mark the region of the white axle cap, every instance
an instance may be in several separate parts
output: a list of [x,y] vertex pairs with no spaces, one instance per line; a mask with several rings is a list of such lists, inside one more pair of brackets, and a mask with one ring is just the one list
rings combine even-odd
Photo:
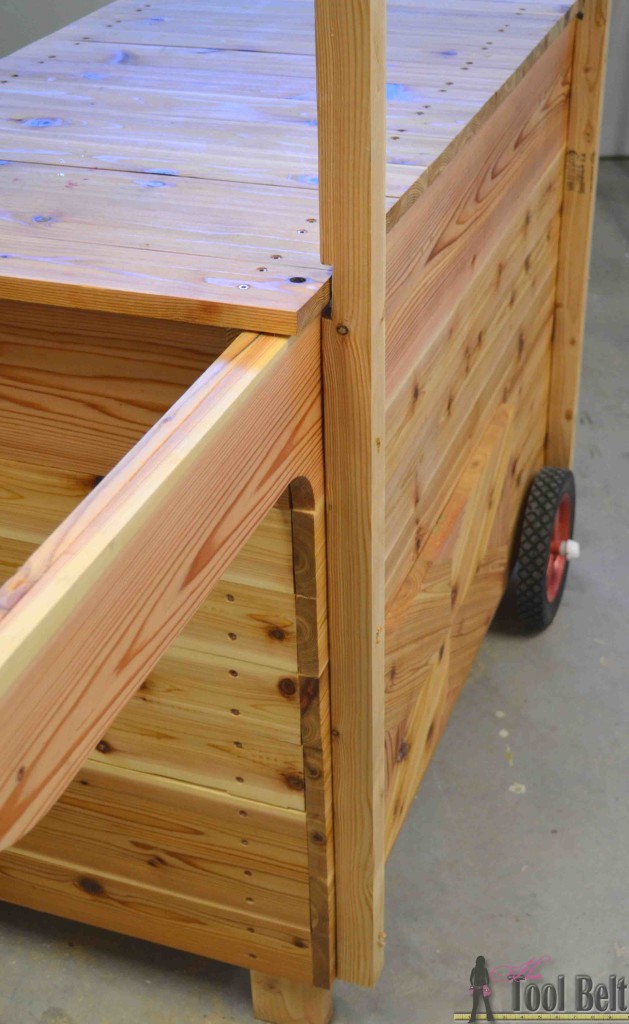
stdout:
[[559,550],[561,555],[569,561],[577,559],[580,557],[581,551],[579,542],[572,539],[561,542]]

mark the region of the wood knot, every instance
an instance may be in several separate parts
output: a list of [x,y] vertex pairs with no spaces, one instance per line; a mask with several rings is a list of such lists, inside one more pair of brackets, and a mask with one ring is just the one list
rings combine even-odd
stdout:
[[101,740],[97,745],[96,749],[101,753],[106,754],[111,753],[112,749],[111,745],[105,740]]
[[303,939],[299,938],[294,938],[293,941],[293,945],[298,948],[304,949],[307,948],[307,944]]
[[21,766],[18,771],[17,774],[17,781],[19,782],[23,781],[24,778],[26,773],[26,769],[25,766]]
[[106,895],[105,890],[101,883],[94,879],[89,877],[82,877],[78,879],[78,886],[86,893],[93,896],[102,896]]
[[316,831],[311,834],[311,838],[312,842],[318,845],[325,845],[325,836],[320,832]]
[[278,627],[269,630],[269,636],[274,639],[281,641],[285,640],[285,631]]
[[322,776],[321,770],[319,768],[312,766],[307,766],[307,772],[308,778],[312,780],[319,780]]
[[303,791],[305,787],[304,778],[297,774],[287,774],[283,776],[286,783],[289,788],[295,791]]
[[292,679],[288,678],[282,678],[278,684],[278,688],[283,696],[290,697],[294,695],[296,691],[296,687],[295,683]]
[[399,745],[396,756],[396,761],[399,763],[405,760],[408,755],[410,751],[410,744],[404,741]]

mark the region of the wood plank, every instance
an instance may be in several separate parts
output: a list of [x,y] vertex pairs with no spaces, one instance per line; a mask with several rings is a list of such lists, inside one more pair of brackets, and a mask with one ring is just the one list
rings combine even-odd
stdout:
[[310,917],[305,815],[175,781],[89,762],[50,812],[19,844],[19,850],[83,865],[87,871],[110,873],[134,882],[284,922],[302,929],[309,928]]
[[251,980],[254,1012],[256,1019],[274,1024],[329,1024],[333,1012],[331,991],[322,988],[296,983],[285,979],[265,975],[257,971],[251,971]]
[[215,654],[207,650],[200,651],[185,647],[185,629],[162,657],[140,689],[137,698],[148,703],[158,702],[163,705],[181,706],[197,712],[212,730],[219,731],[232,722],[235,711],[241,723],[251,729],[259,727],[266,731],[272,726],[277,735],[293,743],[300,742],[299,689],[297,674],[287,674],[269,666],[261,665]]
[[[504,323],[507,330],[512,329],[505,321],[520,296],[557,258],[562,159],[561,155],[532,191],[525,209],[514,211],[511,225],[498,246],[487,258],[475,277],[473,287],[458,292],[459,298],[438,331],[423,333],[420,328],[408,334],[404,359],[409,365],[395,391],[390,377],[387,407],[387,485],[394,489],[407,463],[420,449],[431,420],[439,421],[453,385],[455,394],[482,354],[486,343],[487,330],[491,332],[494,319]],[[447,352],[447,359],[440,361],[442,352]],[[497,335],[494,328],[489,340]]]
[[573,89],[571,94],[558,277],[556,317],[553,344],[553,364],[549,412],[548,465],[570,466],[573,461],[586,306],[599,153],[599,143],[611,6],[607,0],[586,0],[582,20],[577,21],[573,65]]
[[5,459],[0,459],[0,544],[5,548],[8,541],[16,541],[29,547],[29,556],[93,489],[95,481],[92,475],[82,476]]
[[560,154],[565,146],[571,66],[571,33],[564,33],[536,64],[528,78],[515,90],[465,150],[462,158],[445,171],[424,198],[387,238],[387,392],[396,391],[408,367],[409,340],[417,336],[419,323],[424,337],[437,330],[451,312],[453,287],[459,293],[468,286],[512,222],[514,195],[525,208],[528,194]]
[[290,334],[298,332],[320,314],[329,302],[329,273],[328,269],[312,270],[306,275],[272,271],[261,276],[255,261],[215,260],[210,267],[196,256],[143,252],[140,270],[137,250],[111,246],[100,249],[83,237],[62,245],[34,236],[21,251],[0,253],[0,298],[66,308],[73,308],[198,324]]
[[13,721],[13,731],[2,751],[2,846],[15,842],[50,807],[169,644],[201,604],[216,581],[293,477],[320,475],[319,327],[318,323],[294,340],[242,335],[48,541],[2,592],[2,713]]
[[[224,351],[234,335],[222,330],[107,314],[97,315],[80,310],[65,310],[9,301],[0,303],[0,425],[0,457],[79,477],[77,484],[85,493],[105,475]],[[58,492],[60,479],[56,474],[49,487]]]
[[386,749],[389,777],[387,797],[386,851],[389,855],[405,819],[419,784],[436,746],[439,737],[437,727],[447,697],[450,666],[450,641],[447,635],[430,661],[428,675],[413,706],[410,717],[403,726],[387,734]]
[[513,306],[508,296],[497,310],[491,310],[489,326],[483,330],[481,350],[478,360],[471,363],[469,373],[463,375],[461,386],[446,393],[433,429],[422,437],[420,454],[398,481],[395,490],[390,491],[391,497],[388,511],[391,523],[399,540],[393,542],[388,555],[388,592],[393,595],[405,565],[412,564],[413,557],[430,535],[432,527],[499,401],[506,400],[510,391],[517,385],[522,367],[544,327],[552,325],[556,266],[551,262],[541,268],[532,285],[522,289]]
[[[405,712],[416,704],[414,679],[419,678],[419,690],[433,685],[432,679],[442,679],[437,667],[443,659],[442,649],[459,607],[463,605],[486,549],[503,492],[511,450],[511,434],[514,406],[500,405],[496,410],[479,445],[464,470],[451,496],[398,595],[387,610],[387,688],[386,697],[388,734],[395,733],[406,751],[409,737],[405,727]],[[388,761],[390,778],[395,764],[403,759],[394,750]],[[409,803],[403,799],[401,805],[404,817]]]
[[257,586],[249,586],[230,580],[221,579],[186,627],[179,641],[188,649],[233,657],[238,660],[275,667],[288,674],[297,671],[297,657],[295,596],[293,592],[283,593]]
[[279,737],[272,724],[265,733],[257,722],[252,729],[242,724],[239,715],[230,715],[231,721],[213,729],[213,722],[196,709],[153,702],[149,704],[135,697],[122,711],[100,739],[92,756],[92,760],[159,776],[189,782],[276,806],[303,810],[305,782],[301,744],[291,743]]
[[[163,163],[163,172],[144,170],[138,173],[112,172],[87,167],[70,169],[62,178],[56,165],[48,163],[25,163],[18,160],[4,166],[0,178],[2,213],[2,235],[4,251],[16,251],[36,238],[60,246],[93,237],[92,244],[102,251],[103,247],[133,249],[136,253],[171,252],[203,257],[204,262],[215,258],[238,261],[252,271],[263,265],[269,275],[281,269],[286,278],[305,270],[320,270],[317,196],[311,190],[296,188],[280,191],[272,186],[218,180],[210,182],[180,175]],[[76,103],[79,111],[85,99],[79,92]],[[207,98],[198,96],[207,117]],[[48,95],[49,83],[42,83],[43,95]],[[156,93],[156,103],[162,104],[162,94]],[[111,216],[111,204],[115,204],[116,216]],[[141,108],[145,117],[147,103],[143,102]]]
[[382,968],[384,937],[383,923],[384,861],[383,836],[384,731],[383,687],[384,653],[384,313],[385,291],[385,73],[386,5],[383,0],[350,0],[341,6],[330,0],[315,0],[318,82],[322,259],[333,266],[334,288],[331,318],[323,321],[323,363],[329,588],[332,719],[334,736],[335,849],[337,884],[337,974],[342,979],[367,985],[374,984]]
[[308,931],[284,925],[271,919],[264,919],[217,906],[205,901],[131,882],[107,872],[85,872],[81,864],[65,864],[54,859],[10,849],[0,859],[0,886],[4,900],[106,929],[115,921],[115,931],[249,968],[254,964],[270,974],[280,966],[284,976],[300,981],[310,982],[311,958]]

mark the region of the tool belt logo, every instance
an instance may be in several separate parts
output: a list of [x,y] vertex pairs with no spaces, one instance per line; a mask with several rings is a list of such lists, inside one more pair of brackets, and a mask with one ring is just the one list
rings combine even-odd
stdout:
[[[545,955],[532,958],[519,965],[501,965],[490,969],[484,957],[478,956],[469,976],[469,994],[472,1000],[471,1013],[454,1013],[454,1021],[499,1020],[602,1020],[629,1021],[628,984],[624,976],[611,975],[604,981],[596,981],[590,974],[578,973],[571,979],[559,973],[554,981],[545,981],[541,973],[542,966],[551,962],[552,957]],[[498,990],[496,1001],[509,1009],[493,1011],[494,989]],[[503,986],[510,986],[510,995],[505,988],[503,997],[499,989]]]

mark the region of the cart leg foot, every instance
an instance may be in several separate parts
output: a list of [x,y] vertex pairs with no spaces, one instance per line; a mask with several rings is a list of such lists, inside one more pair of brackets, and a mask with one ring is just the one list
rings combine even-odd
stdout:
[[269,1024],[329,1024],[332,1017],[332,992],[328,990],[282,978],[275,977],[251,971],[251,979],[254,1013],[256,1018]]

